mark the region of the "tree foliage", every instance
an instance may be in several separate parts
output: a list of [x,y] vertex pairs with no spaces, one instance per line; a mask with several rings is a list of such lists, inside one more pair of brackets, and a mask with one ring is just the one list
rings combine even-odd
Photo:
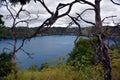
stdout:
[[5,35],[7,31],[6,30],[5,26],[4,25],[4,20],[3,22],[2,17],[4,16],[0,15],[0,38],[3,38]]
[[4,52],[0,54],[0,77],[4,77],[11,73],[14,68],[14,66],[13,62],[12,62],[10,57],[11,55]]
[[3,22],[2,17],[4,16],[0,15],[0,26],[3,25],[4,25],[4,20]]
[[41,70],[45,69],[49,67],[49,64],[46,62],[45,62],[41,64],[40,70]]
[[73,48],[73,50],[69,53],[69,57],[67,63],[73,66],[78,70],[80,70],[81,66],[82,67],[88,66],[92,64],[92,60],[93,56],[95,53],[95,52],[92,46],[91,41],[96,41],[93,39],[84,39],[80,38],[77,43],[76,45],[77,46]]
[[0,27],[0,38],[3,38],[7,36],[6,33],[7,33],[7,29],[4,27]]

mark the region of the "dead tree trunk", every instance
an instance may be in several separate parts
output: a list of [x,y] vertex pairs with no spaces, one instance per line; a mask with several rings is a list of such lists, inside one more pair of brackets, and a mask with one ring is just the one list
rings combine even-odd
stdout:
[[111,69],[112,71],[111,64],[111,60],[109,56],[108,48],[105,42],[106,36],[104,33],[104,30],[102,24],[100,12],[100,1],[102,0],[95,0],[95,17],[96,25],[95,25],[97,30],[98,44],[99,48],[98,52],[100,52],[100,61],[102,62],[105,75],[104,73],[104,80],[112,80]]

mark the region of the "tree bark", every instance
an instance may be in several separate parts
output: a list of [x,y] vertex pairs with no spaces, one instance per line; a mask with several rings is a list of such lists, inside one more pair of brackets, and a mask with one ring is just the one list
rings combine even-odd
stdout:
[[111,70],[112,70],[111,64],[111,60],[109,55],[108,48],[105,42],[106,37],[104,33],[104,29],[103,29],[101,17],[100,12],[100,1],[102,0],[95,0],[95,16],[96,26],[95,24],[97,31],[96,29],[97,33],[96,31],[97,34],[99,47],[99,51],[97,52],[100,52],[100,61],[102,62],[105,75],[104,73],[104,80],[112,80],[112,74]]

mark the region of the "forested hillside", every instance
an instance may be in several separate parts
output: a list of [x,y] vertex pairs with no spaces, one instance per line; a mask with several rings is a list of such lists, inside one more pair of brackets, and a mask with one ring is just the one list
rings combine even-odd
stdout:
[[[38,36],[51,35],[79,35],[79,33],[82,37],[84,35],[85,36],[89,36],[87,35],[92,36],[93,32],[97,31],[94,29],[96,28],[90,27],[85,27],[81,28],[81,32],[80,34],[80,29],[76,27],[69,28],[61,27],[54,27],[50,28],[46,30],[46,28],[44,28],[42,29],[46,31],[40,31],[38,34]],[[33,28],[23,27],[16,27],[15,33],[16,31],[16,36],[17,38],[21,38],[29,36],[33,34],[37,29],[37,27]],[[119,31],[120,33],[120,30],[117,28],[116,28],[108,26],[104,26],[106,32],[106,36],[107,35],[110,37],[114,37],[120,35]],[[0,34],[1,32],[0,37],[1,39],[10,38],[12,38],[12,34],[9,27],[0,27]],[[113,34],[111,36],[111,33],[115,33]]]

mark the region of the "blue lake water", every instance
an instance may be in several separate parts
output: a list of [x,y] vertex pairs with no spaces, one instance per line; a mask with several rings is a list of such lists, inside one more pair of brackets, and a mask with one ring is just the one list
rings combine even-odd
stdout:
[[[40,66],[41,63],[46,62],[50,62],[48,63],[53,64],[57,62],[55,61],[59,58],[57,57],[64,57],[66,58],[68,54],[72,49],[74,46],[74,41],[76,38],[76,36],[62,35],[64,36],[60,35],[54,35],[50,36],[41,36],[33,38],[29,41],[26,41],[23,48],[24,50],[32,54],[31,57],[32,55],[33,59],[29,58],[28,55],[27,55],[23,52],[21,51],[17,52],[16,57],[16,61],[19,67],[24,68],[28,67],[32,64],[37,64],[35,65]],[[8,40],[4,40],[0,41],[0,52],[2,52],[3,48],[9,48],[4,50],[8,52],[12,51],[12,45],[9,44],[10,43],[12,44],[13,42],[13,40],[11,39],[6,39]],[[18,39],[17,44],[17,46],[21,46],[20,45],[22,41],[22,39]]]
[[[32,54],[31,57],[32,55],[33,59],[29,58],[29,56],[25,54],[25,53],[21,51],[17,52],[16,56],[16,60],[17,64],[20,68],[26,68],[33,64],[37,65],[38,67],[42,64],[40,63],[47,62],[51,64],[54,64],[58,62],[58,57],[62,57],[66,58],[69,56],[67,56],[69,52],[73,49],[74,45],[74,41],[76,38],[76,36],[64,35],[53,35],[51,36],[40,36],[33,38],[29,41],[26,41],[23,47],[24,50]],[[13,44],[13,40],[11,39],[4,39],[6,40],[1,40],[0,43],[0,52],[2,52],[3,48],[8,48],[6,49],[4,50],[8,52],[12,51],[12,47],[13,48],[11,44],[10,46],[10,43]],[[17,47],[20,46],[20,45],[22,41],[22,39],[18,39],[17,43]],[[110,38],[109,42],[110,40],[110,44],[113,44],[112,40]],[[83,36],[82,36],[82,37],[86,38]]]

